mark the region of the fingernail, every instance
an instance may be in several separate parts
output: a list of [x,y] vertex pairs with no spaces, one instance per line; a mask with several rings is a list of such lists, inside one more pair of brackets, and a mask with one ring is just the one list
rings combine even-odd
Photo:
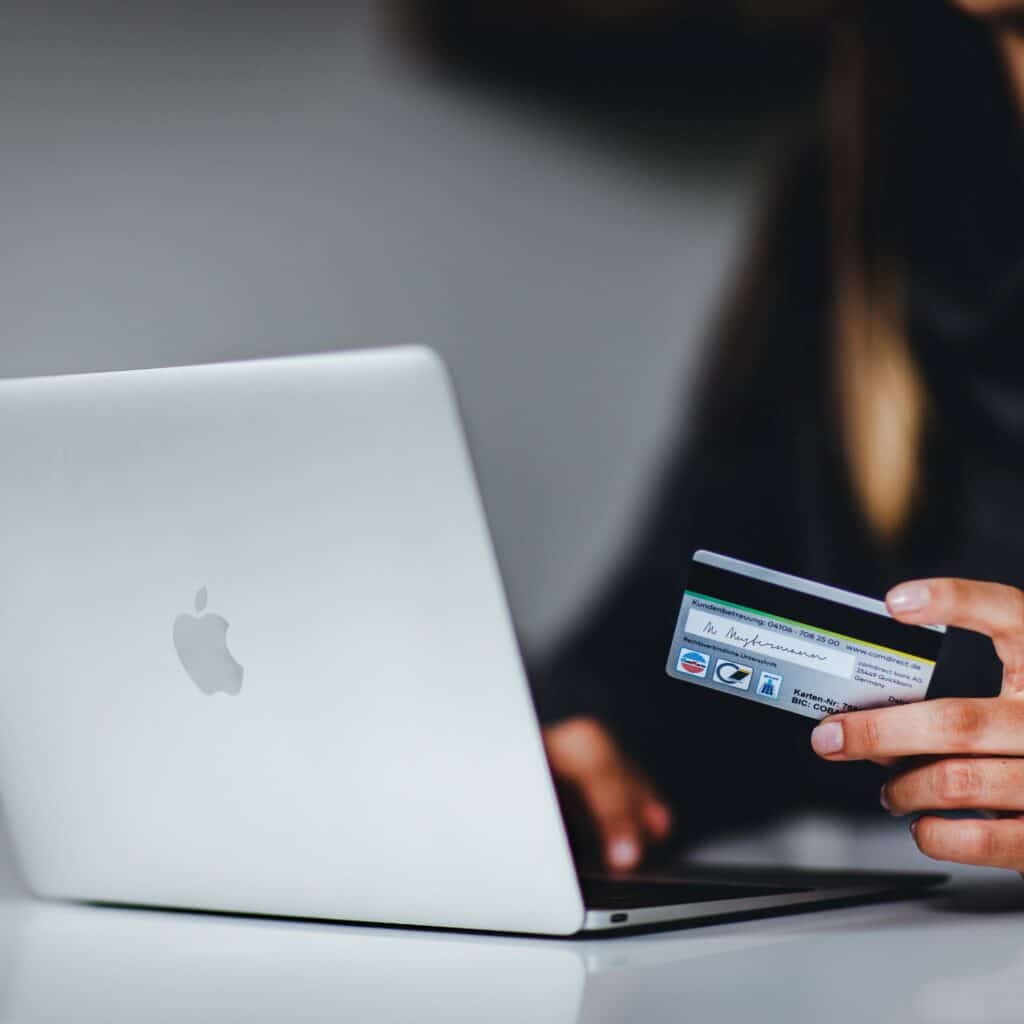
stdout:
[[923,583],[906,583],[898,586],[891,590],[887,596],[887,604],[892,612],[913,612],[921,610],[927,606],[931,597],[931,592],[929,586]]
[[884,810],[891,813],[891,806],[887,796],[886,787],[882,786],[880,793],[880,803]]
[[919,819],[916,819],[911,822],[909,827],[912,834],[916,839],[916,835],[919,823]]
[[838,753],[843,749],[844,741],[843,724],[836,722],[821,724],[814,729],[811,735],[811,744],[814,751],[820,755],[828,755]]
[[615,840],[609,845],[608,858],[612,867],[623,870],[632,868],[638,863],[640,854],[638,845],[634,840],[627,838],[620,838]]

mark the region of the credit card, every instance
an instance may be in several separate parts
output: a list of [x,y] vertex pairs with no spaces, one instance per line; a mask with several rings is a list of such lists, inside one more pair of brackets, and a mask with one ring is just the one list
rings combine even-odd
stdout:
[[881,601],[707,551],[699,551],[694,555],[666,669],[670,677],[815,719],[842,712],[925,700],[943,641],[944,627],[910,625],[894,620]]

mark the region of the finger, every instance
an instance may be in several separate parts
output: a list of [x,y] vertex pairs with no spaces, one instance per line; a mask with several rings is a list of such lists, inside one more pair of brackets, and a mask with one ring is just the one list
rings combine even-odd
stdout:
[[907,582],[896,587],[887,594],[886,603],[893,616],[907,623],[951,625],[981,633],[992,638],[999,656],[1005,667],[1004,692],[1017,693],[1024,689],[1024,591],[1002,584],[942,578]]
[[668,838],[672,831],[673,825],[673,817],[669,806],[660,796],[651,783],[644,779],[638,783],[638,797],[640,812],[648,834],[656,842],[662,842]]
[[912,828],[915,841],[922,852],[933,859],[980,866],[1000,867],[1019,871],[1024,870],[1024,821],[1016,818],[1001,819],[992,821],[970,820],[953,820],[929,816],[918,819]]
[[543,738],[547,755],[556,776],[563,781],[574,783],[587,776],[616,769],[623,759],[613,738],[604,726],[594,718],[579,716],[544,729]]
[[599,842],[603,861],[613,870],[628,870],[637,866],[643,858],[647,837],[660,842],[671,830],[671,812],[650,783],[627,758],[606,728],[595,719],[580,717],[544,729],[544,738],[546,749],[556,778],[575,798],[572,803],[583,812],[583,831],[594,831]]
[[904,582],[887,593],[886,603],[890,612],[901,620],[914,623],[951,625],[992,636],[1024,632],[1024,594],[1016,588],[1000,584],[950,578],[938,578]]
[[979,809],[1009,811],[1024,811],[1024,761],[1014,759],[950,758],[921,765],[901,773],[888,781],[882,790],[882,804],[895,815],[930,810]]
[[610,870],[627,871],[637,867],[643,858],[645,847],[645,823],[629,777],[617,771],[592,775],[580,781],[580,793],[599,838],[603,859]]
[[818,755],[830,761],[868,760],[925,755],[961,754],[1024,756],[1024,703],[997,698],[945,699],[838,715],[825,720],[811,734],[811,745]]

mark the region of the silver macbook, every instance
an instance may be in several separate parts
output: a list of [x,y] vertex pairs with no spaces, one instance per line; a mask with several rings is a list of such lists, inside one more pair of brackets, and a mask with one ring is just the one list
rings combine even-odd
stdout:
[[0,788],[25,881],[41,896],[66,900],[362,922],[563,935],[879,896],[928,885],[936,876],[778,876],[735,872],[629,880],[581,879],[573,863],[449,379],[437,355],[420,347],[241,364],[0,382],[0,580]]

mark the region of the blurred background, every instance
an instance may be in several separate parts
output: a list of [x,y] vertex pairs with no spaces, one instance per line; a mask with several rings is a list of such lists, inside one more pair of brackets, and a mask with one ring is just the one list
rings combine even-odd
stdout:
[[764,180],[817,94],[824,58],[814,4],[795,2],[459,0],[250,3],[8,3],[0,8],[0,376],[133,368],[416,342],[441,350],[456,380],[517,622],[529,650],[545,651],[586,603],[624,546],[666,446],[683,421],[710,320],[727,288]]
[[5,2],[0,18],[0,226],[0,376],[143,367],[416,342],[442,351],[455,375],[519,628],[530,647],[549,645],[619,551],[665,441],[686,408],[690,373],[744,233],[762,174],[816,82],[821,57],[805,19],[755,16],[739,5],[686,2],[321,2],[162,4]]

